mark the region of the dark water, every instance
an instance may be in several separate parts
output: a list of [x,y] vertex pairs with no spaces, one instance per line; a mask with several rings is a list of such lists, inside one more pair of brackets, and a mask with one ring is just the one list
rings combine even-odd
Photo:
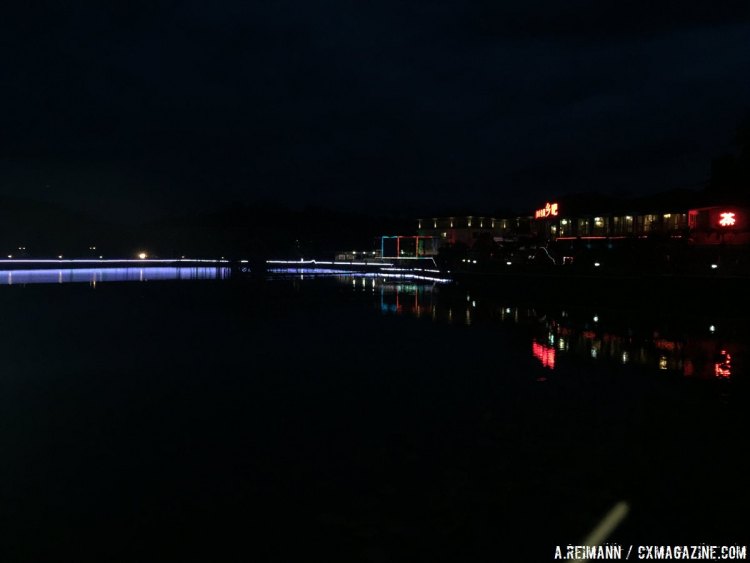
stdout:
[[746,543],[749,492],[745,456],[748,421],[744,331],[738,319],[652,318],[629,311],[523,307],[454,287],[394,284],[366,277],[287,280],[28,285],[1,288],[0,475],[1,561],[549,561],[557,544],[579,543],[616,502],[627,501],[632,511],[609,541],[640,543]]

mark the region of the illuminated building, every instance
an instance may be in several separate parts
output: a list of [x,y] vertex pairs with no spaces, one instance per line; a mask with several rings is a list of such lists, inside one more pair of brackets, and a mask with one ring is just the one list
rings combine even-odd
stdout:
[[522,219],[517,217],[500,219],[480,216],[457,216],[453,217],[425,218],[417,220],[418,233],[422,236],[429,236],[439,239],[441,245],[461,243],[471,248],[477,240],[484,236],[494,239],[501,238],[508,233],[518,231],[522,221],[528,226],[529,218]]

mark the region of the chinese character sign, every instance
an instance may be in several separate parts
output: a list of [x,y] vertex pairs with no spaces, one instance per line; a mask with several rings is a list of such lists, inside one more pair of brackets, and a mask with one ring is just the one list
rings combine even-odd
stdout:
[[535,218],[539,219],[543,219],[552,216],[558,216],[558,203],[552,203],[552,204],[548,202],[543,208],[536,210],[535,214]]
[[719,221],[719,225],[723,227],[728,227],[736,225],[736,216],[734,212],[723,212],[718,216],[720,217]]

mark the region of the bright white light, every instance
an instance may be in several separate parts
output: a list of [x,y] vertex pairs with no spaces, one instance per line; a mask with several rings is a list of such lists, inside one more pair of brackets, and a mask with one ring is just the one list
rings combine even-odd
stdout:
[[147,258],[147,254],[144,252],[142,252],[138,254],[138,258],[142,260]]
[[507,313],[505,314],[509,314],[511,313],[511,309],[510,308],[506,308],[505,312]]
[[594,323],[595,322],[598,322],[599,320],[599,318],[596,314],[593,318]]
[[506,265],[512,265],[512,262],[510,261],[506,261]]
[[714,325],[710,325],[709,330],[712,333],[714,333],[716,329],[716,327]]
[[717,269],[718,267],[718,265],[716,264],[711,264],[711,269]]
[[61,259],[64,257],[62,255],[58,255],[58,258]]
[[599,262],[595,262],[594,265],[595,267],[599,267],[600,265],[600,263]]
[[476,307],[476,301],[472,301],[472,307]]
[[476,264],[477,262],[477,260],[473,260],[473,263]]

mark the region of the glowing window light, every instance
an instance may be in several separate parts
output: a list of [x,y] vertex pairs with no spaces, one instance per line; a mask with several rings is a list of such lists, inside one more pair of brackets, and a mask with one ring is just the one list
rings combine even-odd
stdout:
[[736,214],[733,212],[721,212],[720,215],[719,225],[723,227],[735,226],[736,222]]

